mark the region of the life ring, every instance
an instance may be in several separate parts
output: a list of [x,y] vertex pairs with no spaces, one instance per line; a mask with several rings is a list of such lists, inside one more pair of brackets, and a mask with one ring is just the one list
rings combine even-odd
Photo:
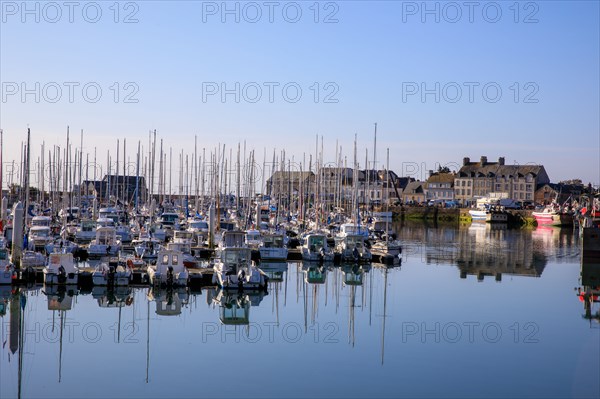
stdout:
[[128,259],[126,263],[128,267],[128,268],[133,269],[134,266],[133,261],[132,259]]

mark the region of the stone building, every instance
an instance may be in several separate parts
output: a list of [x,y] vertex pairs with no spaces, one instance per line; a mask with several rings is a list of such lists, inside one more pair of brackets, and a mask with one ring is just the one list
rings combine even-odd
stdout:
[[534,195],[537,187],[550,181],[543,165],[518,164],[514,165],[505,165],[505,157],[500,157],[497,162],[488,162],[487,157],[482,155],[479,162],[471,162],[469,158],[463,158],[463,165],[456,175],[454,182],[454,189],[455,199],[461,204],[467,206],[473,204],[477,198],[483,197],[493,192],[502,193],[507,197],[519,201],[534,201]]

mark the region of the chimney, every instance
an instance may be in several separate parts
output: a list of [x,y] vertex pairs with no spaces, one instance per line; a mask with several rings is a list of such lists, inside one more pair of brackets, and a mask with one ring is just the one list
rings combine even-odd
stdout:
[[433,170],[429,170],[429,177],[433,176],[434,175],[434,171]]
[[486,164],[487,162],[487,156],[481,156],[480,161],[480,162],[482,166]]
[[465,166],[469,164],[470,162],[470,158],[468,157],[464,157],[463,160],[463,166]]
[[505,165],[505,157],[499,157],[498,161],[499,165]]

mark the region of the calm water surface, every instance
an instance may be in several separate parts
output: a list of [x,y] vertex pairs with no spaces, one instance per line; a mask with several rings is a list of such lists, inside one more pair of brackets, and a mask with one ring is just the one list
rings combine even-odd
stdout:
[[92,291],[52,292],[37,287],[15,291],[0,287],[1,340],[0,359],[0,398],[212,397],[600,397],[600,334],[597,302],[587,315],[576,289],[582,285],[578,236],[566,229],[508,230],[484,226],[438,228],[416,225],[399,228],[404,245],[402,264],[388,269],[379,265],[320,268],[296,263],[268,265],[272,280],[268,294],[228,295],[213,289],[168,291],[131,288],[112,293],[100,288]]

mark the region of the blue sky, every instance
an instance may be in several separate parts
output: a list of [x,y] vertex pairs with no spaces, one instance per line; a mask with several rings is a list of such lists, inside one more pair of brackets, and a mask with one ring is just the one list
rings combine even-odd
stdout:
[[[599,60],[599,2],[475,2],[472,14],[464,2],[318,2],[227,2],[227,9],[239,9],[239,15],[223,13],[223,2],[172,2],[150,1],[126,2],[76,2],[71,21],[65,3],[28,2],[27,7],[35,12],[27,15],[21,2],[0,2],[0,80],[2,84],[0,126],[4,131],[4,161],[16,159],[28,125],[32,130],[32,148],[37,152],[42,144],[64,146],[67,124],[76,137],[84,129],[84,152],[115,152],[117,139],[127,138],[129,158],[134,159],[138,139],[147,147],[148,131],[155,129],[167,148],[192,154],[195,134],[200,147],[210,152],[221,143],[232,149],[245,140],[248,149],[256,149],[259,164],[264,152],[282,151],[298,160],[315,152],[315,135],[323,135],[326,162],[333,161],[337,141],[351,163],[354,134],[358,134],[359,160],[363,167],[366,147],[372,159],[373,123],[378,122],[378,163],[385,162],[385,149],[390,148],[390,165],[397,173],[422,178],[438,164],[459,165],[463,157],[496,159],[503,155],[509,163],[537,163],[545,165],[552,182],[576,177],[595,184],[600,183]],[[82,86],[103,90],[95,103],[93,90],[85,97]],[[222,86],[234,92],[221,97]],[[74,88],[72,102],[69,98],[69,83]],[[269,22],[269,7],[273,7],[273,20]],[[23,97],[23,86],[33,92]],[[293,102],[298,87],[302,95]],[[57,101],[56,86],[62,87]]]

